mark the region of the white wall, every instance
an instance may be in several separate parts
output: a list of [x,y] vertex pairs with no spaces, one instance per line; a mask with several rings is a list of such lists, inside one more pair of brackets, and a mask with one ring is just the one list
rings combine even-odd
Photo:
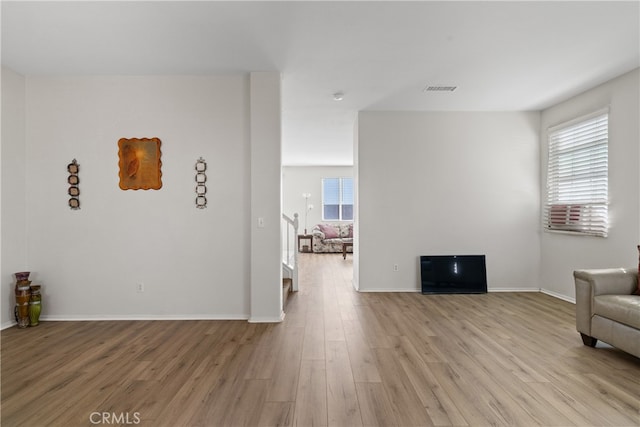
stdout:
[[292,218],[294,213],[299,213],[300,229],[300,233],[303,233],[305,225],[305,200],[302,196],[303,193],[310,193],[309,203],[314,207],[308,212],[307,219],[307,228],[309,233],[315,224],[322,223],[322,178],[330,178],[353,177],[353,166],[287,166],[282,168],[283,180],[283,212]]
[[[607,238],[555,234],[543,232],[541,242],[541,288],[547,292],[574,300],[575,294],[572,272],[577,269],[637,266],[638,256],[636,246],[640,241],[640,177],[639,167],[640,149],[639,110],[640,90],[640,70],[633,71],[546,110],[541,115],[542,190],[546,181],[547,131],[549,127],[610,105],[609,138],[609,166],[610,230]],[[545,200],[546,196],[542,191],[541,198]]]
[[[489,290],[539,290],[540,229],[539,224],[539,113],[527,112],[481,113],[361,112],[359,116],[359,140],[357,148],[359,215],[359,289],[365,291],[396,290],[416,291],[420,289],[419,256],[431,254],[486,254]],[[393,272],[393,264],[398,264],[399,271]]]
[[26,155],[25,142],[25,78],[3,66],[1,74],[1,92],[2,96],[1,115],[2,128],[1,133],[0,155],[1,163],[1,252],[1,272],[0,276],[1,288],[0,322],[2,329],[14,323],[14,292],[15,278],[13,273],[27,270],[26,227],[26,180],[25,159]]
[[251,74],[250,80],[251,94],[250,110],[251,150],[251,238],[250,256],[251,288],[251,311],[250,322],[274,322],[283,320],[281,249],[281,117],[281,107],[280,103],[281,79],[280,74],[275,72],[257,72]]
[[[43,284],[43,318],[231,318],[248,318],[250,313],[249,237],[250,205],[250,180],[249,85],[247,76],[119,77],[28,77],[26,87],[27,147],[26,162],[20,162],[27,175],[28,266],[36,280]],[[118,188],[118,166],[117,141],[123,137],[159,137],[162,142],[162,189],[156,190],[123,191]],[[194,164],[201,155],[208,163],[208,209],[199,210],[194,207]],[[80,165],[81,211],[71,211],[68,206],[66,165],[75,157]],[[144,282],[145,293],[136,293],[137,282]]]

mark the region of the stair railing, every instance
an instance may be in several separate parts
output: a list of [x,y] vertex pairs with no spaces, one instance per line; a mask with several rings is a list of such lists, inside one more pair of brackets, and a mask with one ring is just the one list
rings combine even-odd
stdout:
[[283,213],[282,215],[283,225],[283,261],[283,270],[289,274],[292,281],[292,291],[298,291],[298,240],[297,240],[299,224],[298,213],[293,213],[293,219]]

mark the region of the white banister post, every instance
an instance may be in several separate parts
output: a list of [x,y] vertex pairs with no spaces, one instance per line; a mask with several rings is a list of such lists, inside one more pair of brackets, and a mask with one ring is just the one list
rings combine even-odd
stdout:
[[292,290],[298,292],[298,271],[299,273],[298,258],[299,249],[298,246],[298,239],[299,217],[298,213],[294,213],[293,225],[294,231],[294,266],[292,282]]
[[290,229],[288,221],[285,220],[286,226],[286,256],[285,260],[288,264],[288,262],[290,258],[290,252],[291,248],[290,247]]
[[293,223],[294,231],[296,234],[296,236],[298,231],[299,225],[299,218],[298,220],[299,215],[298,213],[294,213],[294,218]]

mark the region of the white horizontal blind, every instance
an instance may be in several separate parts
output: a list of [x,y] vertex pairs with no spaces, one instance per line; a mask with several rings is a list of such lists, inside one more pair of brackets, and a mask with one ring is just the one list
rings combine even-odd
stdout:
[[322,216],[323,220],[339,220],[340,210],[340,178],[322,178],[322,201],[323,207]]
[[353,178],[322,178],[322,201],[323,207],[322,216],[323,220],[349,221],[353,219]]
[[341,220],[346,221],[353,220],[354,191],[353,190],[353,178],[342,178],[341,181]]
[[549,129],[549,152],[547,182],[547,198],[543,218],[543,225],[547,230],[576,233],[606,237],[608,230],[608,109],[565,124]]

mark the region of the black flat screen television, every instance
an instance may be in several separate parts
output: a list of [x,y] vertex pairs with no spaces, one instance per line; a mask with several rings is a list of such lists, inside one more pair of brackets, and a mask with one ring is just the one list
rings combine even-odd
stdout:
[[421,280],[421,290],[423,294],[475,293],[487,293],[487,287],[485,255],[438,255],[436,256],[420,256]]

